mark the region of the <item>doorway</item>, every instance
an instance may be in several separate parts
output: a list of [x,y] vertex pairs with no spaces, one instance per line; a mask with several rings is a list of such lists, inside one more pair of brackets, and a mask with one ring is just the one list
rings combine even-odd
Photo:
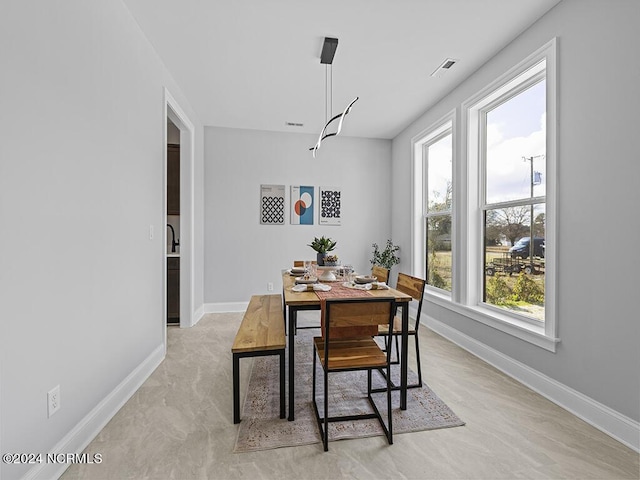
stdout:
[[167,325],[180,325],[180,319],[180,129],[167,117],[167,140],[166,203],[166,214],[167,240],[165,247],[167,265],[166,269],[167,285],[166,291],[167,303]]
[[[166,349],[166,326],[169,320],[168,313],[168,282],[172,281],[178,298],[177,306],[180,320],[174,323],[182,328],[191,327],[195,322],[194,313],[194,280],[194,207],[194,183],[193,179],[194,163],[194,127],[180,106],[166,88],[165,91],[164,178],[163,212],[167,225],[164,229],[164,244],[162,261],[164,266],[163,301],[165,314],[163,324],[165,333],[164,340]],[[169,189],[177,187],[173,183],[177,176],[178,204],[178,211],[168,209]],[[180,146],[173,149],[178,159],[172,159],[173,167],[178,169],[171,174],[171,186],[168,157],[169,144]],[[177,258],[178,269],[167,276],[170,258],[175,268]]]

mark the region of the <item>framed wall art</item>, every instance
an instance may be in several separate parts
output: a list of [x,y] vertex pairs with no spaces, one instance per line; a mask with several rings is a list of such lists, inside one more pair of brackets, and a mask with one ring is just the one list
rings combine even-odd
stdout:
[[314,197],[314,186],[291,186],[291,194],[290,198],[291,212],[291,219],[290,221],[292,225],[313,225]]
[[341,189],[338,187],[319,187],[319,225],[341,225]]
[[260,185],[260,223],[264,225],[284,225],[285,221],[285,185]]

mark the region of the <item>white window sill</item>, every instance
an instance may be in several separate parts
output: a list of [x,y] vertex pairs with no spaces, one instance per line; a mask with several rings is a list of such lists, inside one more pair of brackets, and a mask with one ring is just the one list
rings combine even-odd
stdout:
[[512,316],[479,306],[467,306],[454,303],[448,295],[443,295],[431,292],[425,293],[425,300],[446,309],[468,318],[479,322],[520,339],[549,351],[556,352],[556,345],[560,342],[559,338],[548,336],[545,332],[544,326],[537,326],[525,321],[520,320]]

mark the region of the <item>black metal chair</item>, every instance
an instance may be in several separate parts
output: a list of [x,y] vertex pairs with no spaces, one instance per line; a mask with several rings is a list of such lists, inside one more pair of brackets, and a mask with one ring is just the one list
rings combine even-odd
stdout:
[[[408,385],[407,388],[418,388],[422,387],[422,380],[418,333],[422,304],[426,281],[403,273],[399,273],[395,289],[409,295],[418,303],[415,324],[409,326],[408,335],[414,337],[415,341],[416,356],[418,383]],[[400,317],[396,316],[391,330],[387,326],[380,326],[377,335],[382,336],[388,339],[392,337],[395,339],[395,343],[397,355],[399,356],[398,338],[402,335],[402,321]],[[401,308],[409,308],[409,302],[400,307]],[[399,364],[398,360],[394,360],[391,364]],[[392,388],[397,388],[394,384]],[[391,335],[389,335],[389,331],[391,331]]]
[[[382,324],[392,329],[396,301],[392,298],[354,298],[327,300],[321,304],[321,322],[323,337],[314,337],[313,374],[312,400],[319,430],[323,441],[324,451],[328,451],[328,423],[333,422],[377,418],[387,438],[389,444],[393,444],[392,411],[390,371],[390,345],[386,345],[386,352],[373,338]],[[328,403],[329,375],[333,373],[358,370],[367,371],[367,397],[372,409],[372,413],[346,416],[330,416]],[[386,370],[387,416],[386,425],[372,395],[372,370]],[[320,415],[316,398],[316,363],[318,359],[322,367],[324,384],[323,397],[323,416]],[[389,344],[391,337],[386,337]]]

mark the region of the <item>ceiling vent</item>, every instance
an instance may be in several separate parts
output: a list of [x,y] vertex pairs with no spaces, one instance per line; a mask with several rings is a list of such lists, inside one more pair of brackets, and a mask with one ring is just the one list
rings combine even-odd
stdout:
[[456,64],[458,60],[448,58],[430,75],[433,77],[437,77],[441,75],[450,69]]

